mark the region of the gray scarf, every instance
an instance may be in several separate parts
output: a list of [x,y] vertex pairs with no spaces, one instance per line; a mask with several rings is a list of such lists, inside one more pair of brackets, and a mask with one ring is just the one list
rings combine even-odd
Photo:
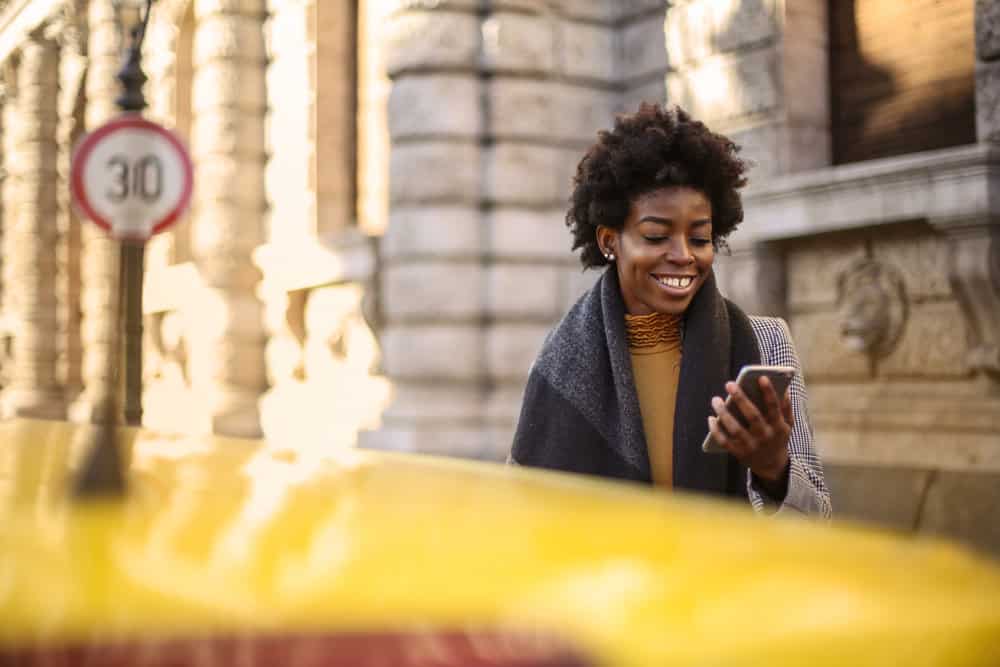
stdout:
[[[606,270],[594,287],[577,302],[547,338],[531,372],[511,456],[517,463],[650,482],[651,473],[625,329],[625,310],[616,270]],[[684,317],[681,366],[674,421],[673,458],[675,487],[722,494],[745,495],[745,471],[729,456],[701,452],[713,395],[724,396],[724,382],[734,378],[742,365],[760,363],[760,353],[747,315],[720,295],[711,273],[692,301]]]

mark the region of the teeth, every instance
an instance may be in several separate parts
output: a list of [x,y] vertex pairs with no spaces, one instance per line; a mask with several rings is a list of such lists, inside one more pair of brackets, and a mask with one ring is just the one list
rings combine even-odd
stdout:
[[657,281],[666,286],[683,289],[687,287],[692,283],[693,279],[692,277],[658,277]]

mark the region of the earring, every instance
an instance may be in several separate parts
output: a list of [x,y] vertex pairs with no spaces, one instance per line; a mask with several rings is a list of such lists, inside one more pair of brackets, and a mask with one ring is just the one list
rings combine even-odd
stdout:
[[614,261],[615,257],[615,256],[612,252],[609,252],[605,253],[605,258],[609,261]]

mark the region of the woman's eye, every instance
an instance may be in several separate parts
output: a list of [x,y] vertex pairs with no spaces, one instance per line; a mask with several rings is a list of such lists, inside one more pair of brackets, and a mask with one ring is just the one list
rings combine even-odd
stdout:
[[645,236],[644,239],[650,242],[656,243],[667,239],[669,237],[661,236]]
[[706,246],[712,243],[712,239],[700,238],[692,238],[691,243],[698,246]]

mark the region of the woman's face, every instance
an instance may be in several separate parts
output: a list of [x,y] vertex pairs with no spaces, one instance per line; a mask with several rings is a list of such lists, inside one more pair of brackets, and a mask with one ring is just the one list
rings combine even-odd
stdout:
[[655,313],[680,314],[684,312],[710,272],[714,258],[712,238],[712,209],[710,200],[700,191],[687,186],[671,186],[653,191],[634,200],[621,230],[604,227],[598,227],[598,242],[604,255],[613,254],[626,309],[629,314],[639,315]]

